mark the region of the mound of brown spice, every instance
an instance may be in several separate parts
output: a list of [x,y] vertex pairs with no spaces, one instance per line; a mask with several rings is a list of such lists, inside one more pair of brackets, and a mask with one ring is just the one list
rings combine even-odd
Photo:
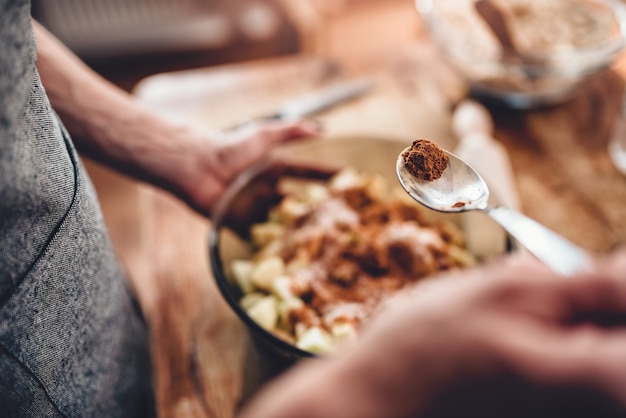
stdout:
[[441,177],[448,164],[448,157],[438,145],[427,139],[421,138],[413,141],[411,147],[402,153],[403,163],[409,172],[418,179],[426,181],[432,181]]

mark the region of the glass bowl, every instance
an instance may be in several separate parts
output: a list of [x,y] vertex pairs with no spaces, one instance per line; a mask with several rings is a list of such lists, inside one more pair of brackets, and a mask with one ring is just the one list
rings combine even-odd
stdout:
[[[504,23],[505,29],[496,30],[478,13],[475,5],[478,0],[415,0],[416,7],[424,21],[432,38],[449,62],[467,81],[471,90],[476,96],[494,99],[515,108],[529,108],[557,104],[569,98],[587,78],[611,65],[624,47],[626,36],[626,7],[620,0],[490,0]],[[507,49],[498,32],[508,34],[514,47]]]
[[[273,365],[280,371],[297,360],[317,355],[278,337],[251,318],[240,303],[243,293],[232,277],[229,270],[234,260],[246,259],[251,253],[251,245],[246,233],[252,225],[266,219],[271,206],[276,204],[278,200],[268,201],[269,192],[276,186],[275,179],[266,175],[272,168],[267,164],[262,164],[245,171],[227,190],[220,201],[212,222],[209,239],[209,252],[213,276],[223,297],[249,330],[255,347],[265,362]],[[292,145],[279,150],[282,157],[308,164],[321,161],[334,167],[351,167],[362,173],[380,175],[388,186],[401,190],[395,171],[395,164],[399,153],[412,142],[360,136],[329,138]],[[445,214],[422,208],[431,219],[447,220],[458,225],[465,234],[469,249],[483,261],[503,255],[512,248],[512,242],[502,228],[485,215],[477,213]],[[234,213],[237,218],[236,229],[230,220]]]

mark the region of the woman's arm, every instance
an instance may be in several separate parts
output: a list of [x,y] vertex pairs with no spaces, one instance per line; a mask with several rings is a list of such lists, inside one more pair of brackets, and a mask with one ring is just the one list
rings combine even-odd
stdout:
[[239,138],[236,144],[221,145],[207,135],[185,126],[175,126],[161,119],[137,102],[132,96],[101,77],[86,65],[41,25],[33,21],[37,45],[38,57],[37,64],[41,79],[52,105],[68,129],[79,151],[93,159],[134,177],[170,191],[204,214],[208,215],[227,184],[243,169],[265,156],[274,144],[310,137],[318,132],[314,124],[305,122],[283,123],[268,125]]

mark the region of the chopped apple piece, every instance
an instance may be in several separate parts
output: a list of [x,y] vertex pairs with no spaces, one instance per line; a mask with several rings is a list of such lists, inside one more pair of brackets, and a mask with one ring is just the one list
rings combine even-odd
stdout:
[[258,262],[251,272],[251,282],[256,288],[270,291],[274,280],[285,273],[285,264],[281,257],[273,256],[262,260]]
[[272,296],[267,296],[262,298],[251,306],[247,311],[248,315],[256,322],[265,329],[271,330],[275,328],[278,320],[278,313],[276,303],[276,299]]
[[328,332],[319,327],[311,327],[303,333],[297,341],[296,346],[301,349],[318,354],[330,353],[333,349],[332,337]]
[[254,289],[251,279],[252,278],[251,274],[254,267],[254,263],[248,260],[234,260],[231,264],[231,272],[232,276],[242,292],[246,294],[252,292]]

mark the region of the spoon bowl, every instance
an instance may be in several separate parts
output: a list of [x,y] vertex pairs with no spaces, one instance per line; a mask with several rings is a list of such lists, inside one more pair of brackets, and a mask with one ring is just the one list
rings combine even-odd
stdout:
[[405,166],[402,156],[412,147],[408,147],[400,153],[396,163],[396,173],[403,188],[414,200],[431,209],[442,212],[461,212],[475,210],[484,212],[497,222],[512,236],[531,253],[556,272],[565,275],[592,270],[593,264],[590,255],[584,250],[548,228],[518,212],[501,206],[494,206],[489,203],[489,188],[477,171],[459,157],[445,150],[441,150],[448,156],[448,164],[441,177],[433,181],[421,180],[415,177]]
[[461,212],[471,210],[479,210],[487,208],[489,197],[489,188],[478,172],[455,155],[443,149],[448,158],[448,166],[443,172],[441,177],[432,181],[421,180],[412,175],[405,167],[401,154],[398,158],[396,165],[396,170],[400,183],[412,198],[431,209],[442,212]]

